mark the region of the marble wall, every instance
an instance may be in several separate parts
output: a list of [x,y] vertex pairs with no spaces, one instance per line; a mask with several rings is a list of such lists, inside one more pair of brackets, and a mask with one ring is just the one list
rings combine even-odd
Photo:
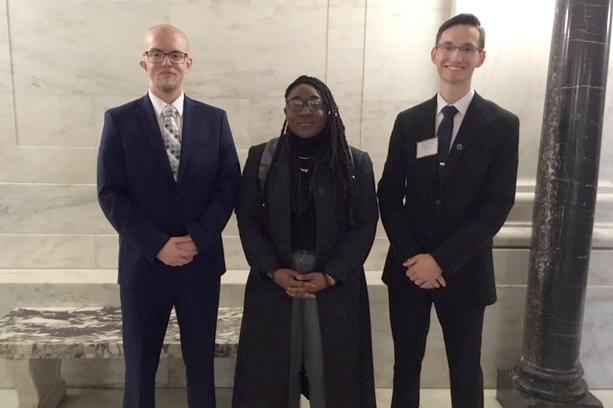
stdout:
[[[467,11],[477,13],[487,31],[487,62],[474,74],[476,91],[517,113],[521,120],[520,162],[517,204],[495,243],[500,301],[487,313],[484,360],[487,386],[494,386],[495,367],[511,366],[519,355],[533,192],[542,117],[554,0],[515,0],[513,7],[501,8],[497,2],[482,0],[227,0],[146,0],[130,2],[115,0],[5,0],[0,5],[0,114],[0,313],[20,305],[117,304],[115,275],[117,239],[99,210],[95,195],[95,161],[104,109],[144,95],[148,80],[138,64],[142,50],[142,33],[148,26],[165,21],[181,27],[189,36],[194,65],[186,83],[187,94],[227,109],[241,160],[249,146],[277,135],[282,123],[283,92],[288,83],[302,73],[318,76],[329,84],[339,104],[351,143],[371,153],[377,178],[381,173],[394,116],[400,111],[435,94],[438,76],[428,57],[438,25],[451,15]],[[583,359],[590,384],[602,388],[613,388],[613,358],[606,353],[606,339],[613,335],[610,318],[613,307],[613,278],[607,269],[613,257],[613,91],[608,91],[606,105],[595,232],[584,331]],[[372,301],[378,386],[389,386],[392,365],[385,290],[378,278],[387,246],[381,227],[367,265]],[[440,331],[435,324],[424,369],[424,386],[447,386]],[[74,384],[117,384],[117,367],[67,364],[67,378]],[[247,269],[233,219],[224,234],[229,268],[238,271]],[[226,305],[242,303],[243,271],[226,277],[222,301]],[[0,366],[0,387],[10,385]],[[177,373],[175,365],[169,364],[168,373]],[[170,374],[167,384],[180,383]]]

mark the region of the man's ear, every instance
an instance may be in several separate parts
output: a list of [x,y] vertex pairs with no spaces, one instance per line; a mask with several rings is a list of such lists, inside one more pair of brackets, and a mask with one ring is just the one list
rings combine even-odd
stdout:
[[479,61],[476,67],[480,67],[484,62],[486,57],[486,51],[484,50],[479,52]]

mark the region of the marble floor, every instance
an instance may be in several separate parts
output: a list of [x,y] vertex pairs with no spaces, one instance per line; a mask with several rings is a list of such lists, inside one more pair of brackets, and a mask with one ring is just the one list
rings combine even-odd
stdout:
[[[61,408],[98,408],[121,407],[122,390],[113,389],[70,389],[66,400],[62,403]],[[157,393],[157,408],[174,408],[186,406],[184,389],[162,389]],[[449,390],[441,389],[424,389],[422,393],[422,408],[441,408],[450,407]],[[0,389],[0,408],[17,408],[17,398],[14,390]],[[593,390],[592,392],[599,398],[605,407],[613,407],[613,390]],[[391,389],[377,389],[377,402],[379,407],[389,407],[391,399]],[[502,408],[495,398],[495,390],[485,390],[485,408]],[[219,408],[229,407],[230,389],[220,389],[217,395]],[[304,402],[301,407],[308,407],[308,403]]]

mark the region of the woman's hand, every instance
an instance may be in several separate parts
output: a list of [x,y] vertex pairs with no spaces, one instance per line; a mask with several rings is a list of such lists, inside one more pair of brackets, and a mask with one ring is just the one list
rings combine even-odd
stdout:
[[288,268],[280,268],[275,271],[272,276],[273,281],[282,288],[283,288],[288,295],[292,297],[299,298],[314,299],[315,295],[313,291],[316,287],[309,281],[300,279],[297,277],[304,277],[300,273]]
[[335,284],[334,279],[327,275],[321,272],[313,272],[309,273],[296,275],[295,279],[309,284],[310,289],[308,291],[314,298],[316,293],[331,286]]

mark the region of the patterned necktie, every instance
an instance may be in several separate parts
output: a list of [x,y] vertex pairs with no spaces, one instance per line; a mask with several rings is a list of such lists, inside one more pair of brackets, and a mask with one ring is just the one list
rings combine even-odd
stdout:
[[444,166],[448,156],[449,152],[453,129],[453,121],[455,114],[459,111],[454,106],[448,105],[442,109],[444,117],[439,127],[437,132],[438,142],[438,158],[440,166]]
[[174,179],[177,180],[180,160],[181,146],[181,137],[177,121],[179,113],[177,109],[172,105],[167,105],[162,112],[162,134],[167,154]]

